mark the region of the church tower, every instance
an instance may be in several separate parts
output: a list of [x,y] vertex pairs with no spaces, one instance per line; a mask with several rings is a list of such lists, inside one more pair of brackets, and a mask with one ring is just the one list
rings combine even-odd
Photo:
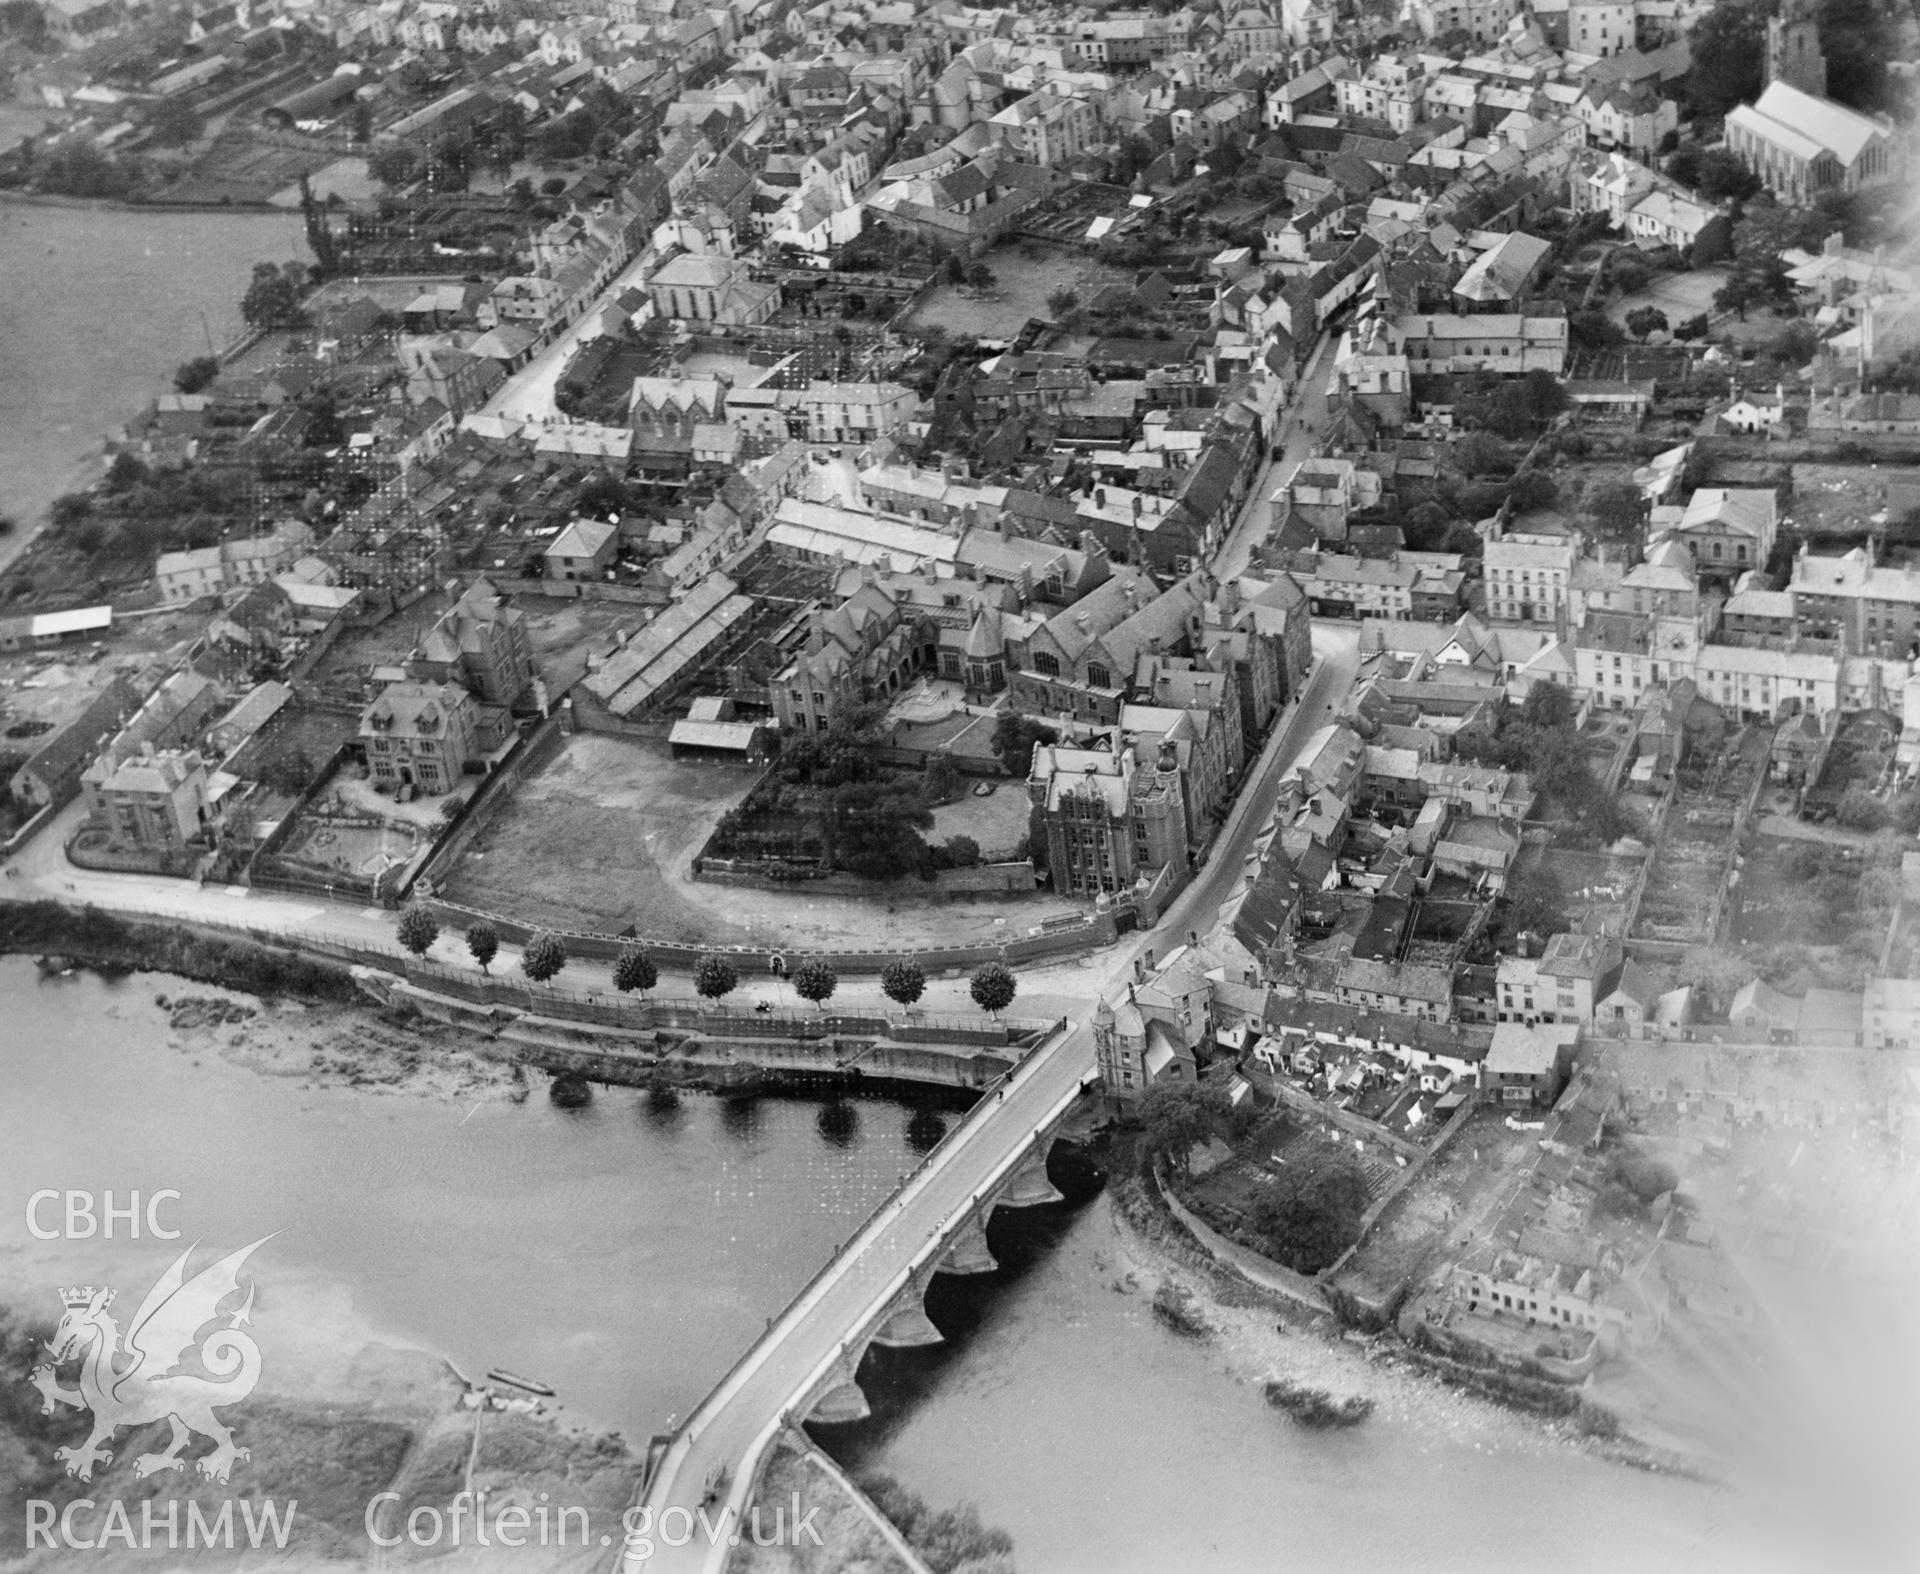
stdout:
[[1820,97],[1826,97],[1826,68],[1810,0],[1780,0],[1780,11],[1767,22],[1766,49],[1766,77],[1769,82],[1780,81],[1809,94]]

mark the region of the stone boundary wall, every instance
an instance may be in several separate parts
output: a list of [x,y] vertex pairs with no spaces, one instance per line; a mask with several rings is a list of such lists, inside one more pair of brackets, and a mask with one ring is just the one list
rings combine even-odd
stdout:
[[487,776],[450,823],[412,877],[401,886],[396,894],[402,901],[415,891],[429,892],[467,849],[498,811],[515,785],[558,752],[563,735],[558,718],[551,714],[530,731],[523,734],[494,771]]
[[1331,1313],[1333,1309],[1314,1280],[1230,1240],[1199,1219],[1165,1186],[1157,1160],[1151,1171],[1152,1184],[1173,1217],[1214,1260],[1238,1272],[1248,1280],[1316,1312]]

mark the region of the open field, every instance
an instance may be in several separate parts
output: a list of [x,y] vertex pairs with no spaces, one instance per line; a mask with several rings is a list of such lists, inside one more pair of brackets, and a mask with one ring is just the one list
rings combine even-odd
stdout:
[[443,892],[448,900],[559,927],[616,933],[631,924],[638,932],[716,944],[776,942],[791,945],[922,945],[1012,938],[1047,918],[1079,910],[1074,904],[1050,898],[943,902],[929,899],[918,881],[875,886],[872,898],[750,889],[692,880],[690,864],[721,816],[742,801],[756,774],[738,767],[672,760],[662,746],[582,733],[569,738],[560,755],[521,784],[455,869]]
[[944,284],[929,293],[916,308],[907,326],[915,328],[940,327],[955,335],[1010,339],[1031,317],[1047,317],[1046,296],[1063,287],[1074,289],[1083,301],[1108,283],[1130,283],[1130,276],[1081,256],[1029,242],[999,246],[981,259],[995,276],[995,285],[983,296],[967,287]]

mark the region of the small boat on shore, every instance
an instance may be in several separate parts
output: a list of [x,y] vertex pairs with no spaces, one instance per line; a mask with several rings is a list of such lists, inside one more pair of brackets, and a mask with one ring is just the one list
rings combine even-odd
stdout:
[[520,1375],[503,1368],[496,1367],[488,1370],[486,1376],[489,1381],[500,1383],[515,1387],[541,1397],[553,1397],[554,1391],[550,1386]]

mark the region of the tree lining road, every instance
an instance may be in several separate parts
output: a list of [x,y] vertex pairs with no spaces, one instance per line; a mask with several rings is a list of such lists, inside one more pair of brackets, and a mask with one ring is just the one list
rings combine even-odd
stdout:
[[[860,1351],[849,1339],[870,1327],[984,1195],[1026,1160],[1036,1133],[1048,1128],[1079,1099],[1096,1066],[1091,1031],[1084,1019],[1028,1057],[994,1093],[981,1101],[696,1409],[662,1457],[640,1500],[656,1529],[672,1509],[694,1527],[710,1482],[726,1470],[727,1522],[739,1524],[768,1448],[795,1406],[807,1400],[840,1362],[857,1362]],[[1281,777],[1352,687],[1359,662],[1356,638],[1316,628],[1318,661],[1298,700],[1275,728],[1203,868],[1155,927],[1122,944],[1104,989],[1123,988],[1136,957],[1184,941],[1188,929],[1210,930],[1221,903],[1237,889],[1256,838],[1271,813]],[[698,1534],[672,1547],[655,1535],[648,1544],[623,1547],[621,1574],[677,1574],[685,1569],[717,1574],[730,1552],[724,1533],[713,1542]],[[705,1507],[711,1523],[720,1523],[720,1503]]]

